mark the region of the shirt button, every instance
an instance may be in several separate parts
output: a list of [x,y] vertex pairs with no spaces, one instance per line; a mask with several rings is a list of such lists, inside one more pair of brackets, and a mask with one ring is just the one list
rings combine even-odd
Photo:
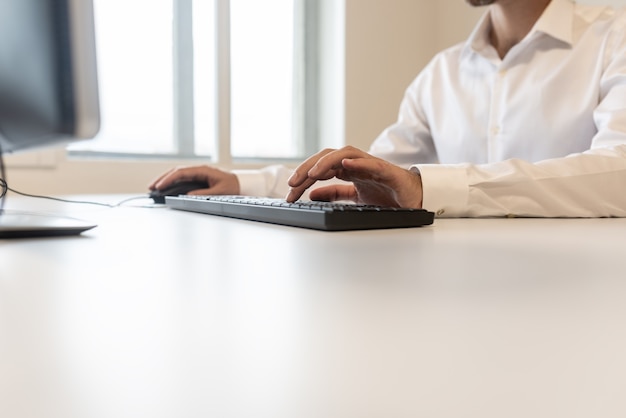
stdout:
[[445,213],[445,209],[440,209],[436,211],[436,215],[439,216],[443,215]]
[[490,130],[492,135],[498,135],[500,132],[500,127],[498,126],[492,126]]

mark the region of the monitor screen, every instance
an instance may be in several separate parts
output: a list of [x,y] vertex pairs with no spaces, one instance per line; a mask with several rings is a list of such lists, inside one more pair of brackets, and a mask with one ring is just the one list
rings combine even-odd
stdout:
[[99,129],[99,114],[93,8],[92,0],[0,0],[0,152],[5,153],[93,137]]

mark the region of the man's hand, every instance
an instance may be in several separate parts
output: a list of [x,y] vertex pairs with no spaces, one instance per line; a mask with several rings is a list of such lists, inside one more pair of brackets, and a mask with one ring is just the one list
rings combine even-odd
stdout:
[[240,194],[240,186],[236,175],[216,168],[204,165],[205,166],[195,166],[174,168],[163,174],[156,179],[148,186],[150,190],[162,190],[177,182],[184,181],[204,181],[209,184],[209,188],[189,192],[189,194],[206,195],[236,195]]
[[406,208],[422,208],[422,183],[419,174],[399,167],[351,146],[347,146],[338,150],[326,149],[314,155],[298,166],[287,183],[291,189],[285,200],[293,202],[301,197],[305,190],[320,180],[326,180],[334,177],[353,183],[350,185],[331,185],[318,188],[310,192],[310,198],[314,200],[326,201],[349,200],[357,203]]

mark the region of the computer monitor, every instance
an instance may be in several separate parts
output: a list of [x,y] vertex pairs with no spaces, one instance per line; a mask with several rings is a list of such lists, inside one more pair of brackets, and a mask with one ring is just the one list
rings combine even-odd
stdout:
[[[3,153],[20,152],[75,140],[92,138],[97,132],[100,126],[93,4],[92,0],[0,0],[0,158]],[[0,213],[0,235],[17,227],[13,218],[4,213]],[[28,229],[27,220],[23,216],[16,221]],[[31,235],[44,233],[34,225]],[[63,232],[53,228],[50,233]]]
[[93,12],[93,6],[91,0],[0,0],[0,145],[3,153],[93,137],[99,129],[99,113]]

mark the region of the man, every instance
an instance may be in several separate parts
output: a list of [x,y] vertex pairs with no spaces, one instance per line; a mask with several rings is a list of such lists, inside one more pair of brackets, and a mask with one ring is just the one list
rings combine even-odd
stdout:
[[318,181],[336,178],[346,182],[336,182],[310,190],[309,197],[315,200],[351,200],[363,203],[430,209],[440,216],[522,216],[579,217],[626,216],[626,14],[604,7],[576,5],[570,0],[467,0],[472,6],[491,5],[466,42],[439,53],[410,85],[401,104],[398,121],[383,132],[367,152],[348,146],[337,150],[324,150],[301,163],[285,183],[285,168],[270,167],[255,174],[249,172],[227,173],[208,167],[191,167],[174,170],[161,176],[149,187],[162,188],[178,180],[200,179],[208,181],[213,187],[199,193],[222,194],[264,194],[287,193],[287,201],[297,200]]

